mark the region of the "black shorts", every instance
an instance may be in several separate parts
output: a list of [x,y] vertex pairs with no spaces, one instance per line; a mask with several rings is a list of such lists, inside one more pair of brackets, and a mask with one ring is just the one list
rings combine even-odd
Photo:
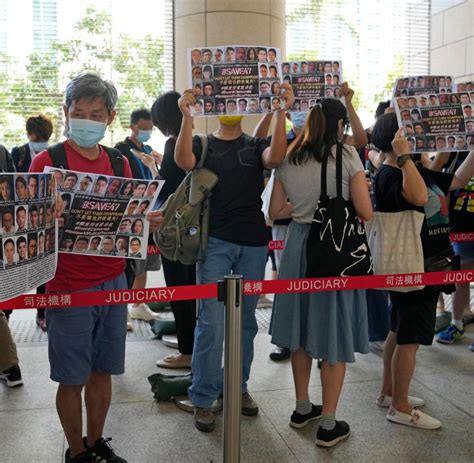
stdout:
[[[422,298],[413,298],[416,300],[410,301],[408,296],[402,299],[393,297],[391,304],[391,315],[390,330],[396,333],[396,337],[397,345],[412,344],[431,345],[435,334],[436,314],[436,307],[439,292],[426,292]],[[407,293],[406,296],[411,293]]]

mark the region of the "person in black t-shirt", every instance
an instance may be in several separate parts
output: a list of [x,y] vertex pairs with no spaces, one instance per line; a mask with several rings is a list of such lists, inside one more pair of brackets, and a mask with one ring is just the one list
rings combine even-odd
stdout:
[[[168,138],[165,144],[164,152],[160,170],[161,177],[165,182],[158,196],[158,201],[163,204],[173,192],[174,193],[186,175],[185,171],[178,167],[174,160],[174,153],[176,141],[181,126],[182,116],[177,103],[181,95],[175,91],[169,91],[157,98],[152,106],[151,115],[154,125]],[[170,303],[175,319],[178,344],[178,353],[169,355],[157,361],[157,366],[164,368],[189,368],[191,364],[191,356],[193,351],[194,337],[194,332],[196,321],[196,300],[184,300],[182,301],[171,301]],[[161,257],[166,284],[170,286],[184,286],[196,284],[196,272],[195,265],[185,265],[178,261],[174,262],[169,260],[162,255]]]
[[[464,333],[464,319],[468,320],[471,314],[470,307],[470,283],[456,284],[456,291],[453,295],[452,304],[452,315],[448,312],[442,312],[436,320],[447,320],[448,325],[442,331],[437,334],[436,340],[443,344],[451,344],[463,337]],[[474,176],[464,188],[451,192],[449,204],[450,226],[452,233],[469,234],[474,232]],[[468,155],[467,151],[438,153],[432,164],[432,169],[453,172],[459,167]],[[474,241],[453,242],[453,247],[457,255],[461,256],[461,269],[466,270],[474,270]],[[470,350],[474,352],[474,343],[470,344]]]
[[[209,236],[205,258],[197,264],[197,278],[199,284],[214,283],[231,272],[243,275],[246,280],[261,280],[264,276],[268,240],[260,195],[263,189],[263,169],[275,167],[281,163],[286,153],[285,113],[281,110],[275,114],[275,123],[271,143],[268,139],[250,137],[243,132],[241,125],[241,116],[219,116],[219,128],[208,136],[209,143],[204,166],[217,174],[219,180],[212,192],[210,203]],[[199,317],[196,329],[192,363],[193,373],[193,383],[189,390],[189,395],[195,408],[194,421],[196,427],[202,431],[212,431],[215,426],[215,418],[211,410],[212,404],[222,392],[222,358],[224,323],[224,305],[215,299],[205,299],[200,301]],[[178,103],[184,118],[176,144],[175,157],[177,165],[186,170],[192,170],[201,157],[202,147],[200,137],[192,137],[193,118],[190,113],[195,101],[193,90],[186,90]],[[255,310],[258,296],[244,296],[242,342],[243,346],[242,413],[246,415],[257,415],[258,407],[246,390],[253,356],[253,341],[258,329],[255,316]],[[280,96],[288,109],[293,104],[294,96],[290,85],[282,84]]]
[[[410,154],[407,140],[398,125],[395,113],[390,113],[381,117],[375,125],[372,134],[372,142],[385,154],[386,158],[375,179],[375,189],[377,212],[397,212],[407,210],[417,210],[426,216],[420,233],[425,260],[450,247],[448,207],[446,196],[448,192],[465,186],[474,173],[474,151],[469,155],[454,175],[432,171],[415,165]],[[434,334],[436,309],[439,291],[430,286],[423,289],[406,293],[390,292],[391,304],[391,328],[384,347],[384,373],[381,393],[376,402],[380,407],[390,407],[387,419],[394,422],[423,429],[438,429],[442,423],[413,407],[424,405],[423,399],[408,396],[408,392],[416,361],[416,353],[420,344],[431,346]]]

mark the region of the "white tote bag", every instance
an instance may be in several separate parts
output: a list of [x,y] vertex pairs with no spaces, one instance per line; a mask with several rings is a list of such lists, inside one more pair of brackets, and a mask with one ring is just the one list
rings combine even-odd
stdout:
[[273,222],[270,218],[269,214],[269,210],[274,182],[274,170],[272,170],[271,175],[261,195],[262,205],[261,209],[264,215],[266,224],[269,226],[272,226]]
[[[384,275],[389,274],[424,273],[424,258],[420,234],[424,219],[424,213],[413,210],[391,213],[375,212],[372,220],[365,223],[368,242],[372,257],[374,269],[374,274]],[[408,292],[423,289],[424,286],[398,286],[389,289],[393,291]]]

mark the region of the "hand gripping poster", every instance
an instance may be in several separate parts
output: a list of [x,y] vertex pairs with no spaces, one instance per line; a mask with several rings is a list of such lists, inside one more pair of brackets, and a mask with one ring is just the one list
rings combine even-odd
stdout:
[[410,152],[456,151],[474,148],[474,105],[470,100],[468,91],[457,93],[436,93],[416,95],[407,97],[398,97],[394,99],[394,105],[398,120],[399,126],[404,128],[404,133],[409,142]]
[[58,220],[58,251],[65,253],[136,259],[146,259],[149,230],[149,223],[145,215],[153,210],[158,195],[164,183],[164,180],[140,180],[65,170],[54,168],[46,168],[55,176],[58,194],[61,198],[64,212]]
[[0,302],[32,290],[52,279],[56,271],[57,257],[57,237],[55,192],[52,176],[48,174],[17,174],[1,173],[0,178]]
[[281,55],[279,47],[228,45],[209,48],[203,47],[188,49],[188,79],[190,87],[194,90],[196,101],[192,113],[196,117],[203,116],[260,114],[281,109],[283,104],[280,98],[281,72]]
[[294,103],[290,111],[299,112],[304,112],[308,111],[323,98],[343,98],[341,90],[342,78],[342,62],[339,60],[309,60],[307,61],[290,61],[282,63],[282,82],[287,83],[291,85],[294,93],[295,99]]

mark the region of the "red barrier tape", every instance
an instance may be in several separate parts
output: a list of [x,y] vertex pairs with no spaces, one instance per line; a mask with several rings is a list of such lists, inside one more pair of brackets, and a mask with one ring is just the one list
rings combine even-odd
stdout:
[[450,234],[450,238],[451,242],[467,242],[474,241],[474,232],[468,232],[464,233],[452,233]]
[[285,241],[283,240],[273,240],[268,243],[268,249],[271,250],[283,250],[285,246]]
[[[474,232],[468,232],[464,233],[454,233],[450,234],[450,238],[451,242],[467,242],[474,241]],[[268,250],[283,250],[285,246],[284,240],[271,240],[268,244]],[[153,245],[148,245],[148,254],[151,255],[160,254],[159,246]]]
[[160,254],[160,250],[158,246],[156,245],[148,245],[147,250],[147,254],[150,255],[155,255]]
[[[463,233],[450,233],[450,242],[469,242],[474,241],[474,232],[467,232]],[[268,250],[283,250],[285,246],[285,240],[273,240],[268,242]]]
[[[377,275],[369,276],[320,278],[312,279],[268,280],[244,281],[244,294],[249,295],[302,292],[316,292],[340,290],[383,288],[388,289],[404,286],[435,285],[458,283],[468,283],[474,281],[474,270],[463,270],[448,272],[434,272],[418,274]],[[0,303],[0,309],[57,308],[100,305],[110,305],[140,302],[156,302],[213,298],[217,298],[217,284],[208,284],[204,285],[182,286],[128,290],[64,293],[66,294],[24,295]]]

